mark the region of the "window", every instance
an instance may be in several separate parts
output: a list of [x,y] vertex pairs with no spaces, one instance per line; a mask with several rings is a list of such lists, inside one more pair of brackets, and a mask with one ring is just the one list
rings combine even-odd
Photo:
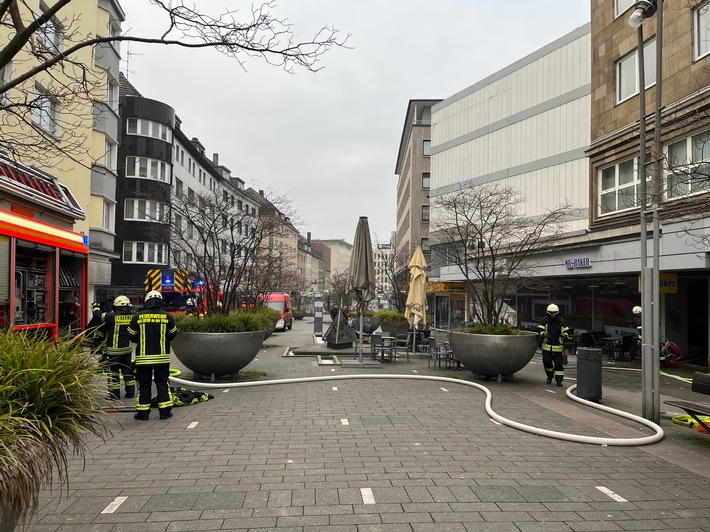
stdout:
[[615,0],[615,17],[618,17],[635,4],[635,0]]
[[35,99],[32,103],[32,119],[33,123],[47,132],[53,135],[58,135],[58,104],[38,83],[35,87]]
[[[10,62],[3,67],[0,67],[0,85],[3,85],[12,79],[13,70],[12,66],[14,65]],[[0,104],[5,104],[9,102],[10,94],[10,90],[0,93]]]
[[128,156],[126,159],[125,176],[130,177],[151,179],[164,182],[169,182],[169,168],[166,162],[145,157]]
[[[53,16],[49,21],[45,22],[36,32],[36,36],[38,44],[47,51],[55,54],[61,51],[62,41],[61,33],[63,32],[60,24]],[[40,3],[38,15],[41,17],[48,9],[43,3]]]
[[[600,170],[600,184],[599,211],[601,215],[627,210],[639,206],[639,187],[640,183],[638,179],[637,166],[638,162],[636,157]],[[651,181],[647,181],[647,190],[650,191]],[[651,160],[649,155],[646,160]]]
[[425,253],[430,251],[429,238],[422,238],[421,241],[421,247],[423,252],[425,252]]
[[182,197],[183,193],[183,184],[181,180],[176,178],[175,187],[176,196],[180,199]]
[[[167,125],[149,120],[136,118],[128,118],[126,128],[127,134],[132,135],[146,136],[162,140],[168,142],[172,142],[172,131]],[[176,152],[176,161],[177,159],[177,150]]]
[[430,206],[428,205],[422,205],[421,210],[421,221],[426,221],[427,223],[430,219]]
[[[617,62],[616,67],[617,84],[616,88],[617,96],[617,103],[621,102],[639,93],[638,80],[637,50],[635,50]],[[644,44],[644,68],[645,88],[647,89],[655,83],[656,79],[656,41],[654,39]]]
[[710,2],[707,2],[695,9],[694,16],[695,53],[696,60],[710,53]]
[[116,145],[107,139],[105,139],[105,147],[104,164],[105,168],[114,172],[116,171],[115,161],[116,159]]
[[161,223],[168,223],[168,207],[165,203],[148,199],[126,198],[124,205],[124,220],[137,220]]
[[106,83],[106,93],[105,102],[111,109],[116,110],[118,106],[118,89],[119,91],[118,83],[114,79],[109,76]]
[[243,210],[243,204],[241,200],[238,200],[237,205],[238,212]]
[[430,188],[430,174],[429,172],[425,172],[423,173],[422,174],[422,179],[421,186],[423,190],[429,190]]
[[422,154],[424,156],[430,156],[431,154],[431,141],[429,140],[425,140],[423,141]]
[[104,199],[103,203],[102,224],[102,228],[113,233],[115,224],[115,217],[114,213],[115,207],[113,202]]
[[710,131],[706,131],[669,145],[667,156],[671,172],[667,175],[668,197],[675,198],[710,190]]
[[140,263],[167,264],[168,250],[166,244],[155,243],[151,242],[146,242],[124,241],[123,250],[123,263]]

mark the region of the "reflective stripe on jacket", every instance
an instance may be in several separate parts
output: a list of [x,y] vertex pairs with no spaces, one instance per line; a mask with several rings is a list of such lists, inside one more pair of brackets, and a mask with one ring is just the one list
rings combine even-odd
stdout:
[[143,310],[133,317],[128,329],[132,341],[136,343],[136,365],[170,364],[170,341],[175,338],[177,331],[173,316],[164,310],[152,308]]
[[570,340],[569,330],[564,319],[558,316],[553,319],[547,314],[541,321],[538,327],[538,331],[542,339],[541,349],[553,352],[562,352],[564,348],[564,342]]

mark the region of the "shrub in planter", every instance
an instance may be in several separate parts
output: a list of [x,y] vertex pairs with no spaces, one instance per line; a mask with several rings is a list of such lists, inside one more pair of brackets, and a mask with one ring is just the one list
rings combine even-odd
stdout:
[[394,334],[392,335],[405,334],[409,328],[409,323],[404,313],[396,310],[379,310],[374,313],[374,318],[377,322],[382,330]]
[[106,432],[99,398],[105,393],[104,384],[97,376],[99,366],[92,354],[83,350],[79,342],[67,341],[50,342],[41,337],[10,331],[0,331],[0,522],[9,530],[29,519],[36,509],[40,490],[52,484],[53,472],[68,486],[68,455],[83,456],[86,450],[84,439],[89,433],[103,438]]
[[178,334],[171,344],[177,359],[199,378],[203,375],[211,376],[213,380],[220,376],[236,374],[253,360],[262,346],[266,330],[273,330],[269,312],[240,310],[225,314],[218,314],[199,319],[191,316],[181,317],[176,320]]

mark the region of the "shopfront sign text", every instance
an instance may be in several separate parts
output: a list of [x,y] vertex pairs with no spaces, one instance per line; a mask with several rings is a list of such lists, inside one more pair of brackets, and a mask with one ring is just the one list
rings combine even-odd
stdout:
[[590,257],[578,257],[580,258],[568,259],[564,259],[564,264],[566,269],[591,268],[592,266],[592,261]]

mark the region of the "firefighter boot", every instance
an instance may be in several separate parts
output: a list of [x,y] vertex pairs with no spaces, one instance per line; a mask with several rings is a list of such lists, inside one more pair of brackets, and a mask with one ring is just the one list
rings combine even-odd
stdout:
[[138,412],[134,415],[134,419],[139,420],[149,420],[150,410],[142,410],[140,411],[136,411]]
[[164,419],[168,419],[172,417],[171,407],[167,407],[169,408],[163,408],[159,409],[159,419],[164,420]]
[[125,389],[125,398],[128,399],[135,398],[135,385],[130,385],[132,386],[126,386]]

